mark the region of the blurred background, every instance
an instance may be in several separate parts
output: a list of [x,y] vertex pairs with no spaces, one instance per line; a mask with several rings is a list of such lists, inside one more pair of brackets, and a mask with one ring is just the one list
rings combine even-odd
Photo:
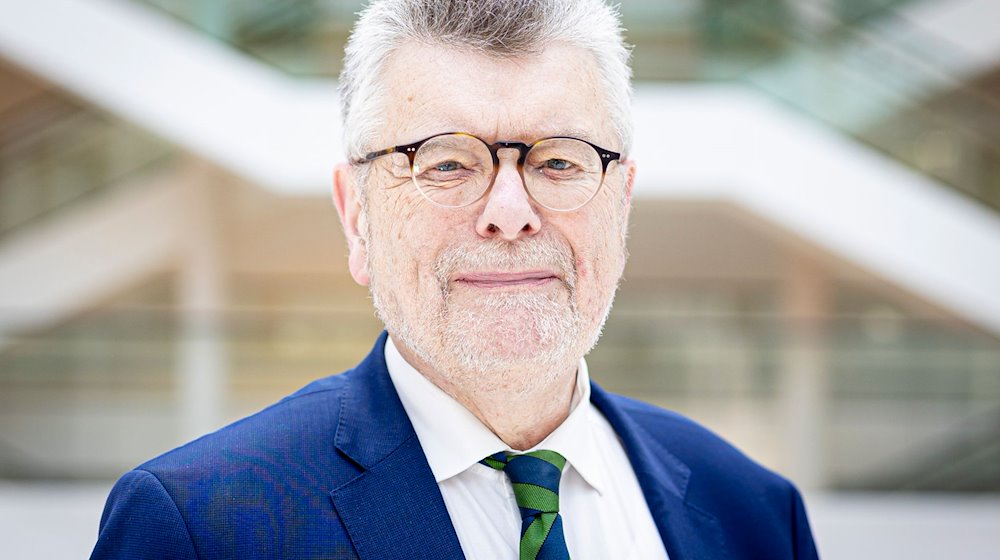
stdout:
[[[634,52],[638,173],[630,243],[632,259],[601,343],[588,359],[593,377],[605,387],[683,412],[704,423],[804,488],[822,556],[829,559],[997,558],[1000,553],[1000,31],[1000,4],[993,0],[624,0],[622,10]],[[0,555],[4,558],[80,558],[90,553],[105,495],[119,474],[152,456],[273,402],[313,379],[341,371],[365,356],[379,330],[366,292],[347,275],[345,246],[328,193],[331,167],[342,159],[335,87],[344,42],[361,0],[0,0]]]

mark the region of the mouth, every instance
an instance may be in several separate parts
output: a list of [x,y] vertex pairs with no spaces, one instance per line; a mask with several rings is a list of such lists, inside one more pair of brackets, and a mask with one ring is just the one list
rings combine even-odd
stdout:
[[552,282],[559,282],[560,278],[555,272],[544,270],[536,270],[520,272],[487,272],[461,273],[453,276],[453,283],[476,288],[489,289],[516,288],[542,286]]

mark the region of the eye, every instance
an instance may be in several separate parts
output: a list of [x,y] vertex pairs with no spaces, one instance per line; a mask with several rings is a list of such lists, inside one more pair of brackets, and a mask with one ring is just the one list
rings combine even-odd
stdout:
[[447,161],[439,163],[434,166],[434,170],[440,172],[448,172],[455,171],[463,167],[460,163],[453,161]]
[[572,163],[566,160],[562,159],[549,159],[544,163],[544,167],[549,169],[556,170],[560,171],[567,170],[572,167]]

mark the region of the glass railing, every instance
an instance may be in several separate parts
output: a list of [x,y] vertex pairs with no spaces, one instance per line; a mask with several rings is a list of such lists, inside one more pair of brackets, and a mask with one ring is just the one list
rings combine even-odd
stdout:
[[[622,10],[630,41],[635,44],[634,67],[637,80],[735,81],[745,83],[885,153],[920,172],[933,177],[996,210],[1000,209],[1000,135],[992,125],[1000,112],[1000,81],[954,73],[970,56],[895,15],[910,0],[839,0],[828,2],[796,2],[777,0],[674,2],[639,0],[623,3]],[[362,8],[362,0],[256,0],[229,2],[222,0],[134,0],[167,13],[267,63],[298,76],[334,76],[340,71],[340,57],[354,13]],[[1000,66],[999,61],[979,71],[995,74]]]
[[[832,2],[809,2],[805,9],[785,0],[747,0],[736,3],[724,0],[704,0],[700,2],[664,2],[660,0],[632,0],[621,5],[623,20],[640,59],[636,69],[637,79],[700,79],[721,75],[715,68],[732,68],[731,73],[721,72],[722,76],[735,77],[795,47],[797,36],[809,33],[832,34],[843,28],[879,18],[914,0],[836,0]],[[333,76],[339,73],[343,46],[356,15],[366,3],[362,0],[250,0],[239,2],[224,0],[132,0],[167,14],[198,30],[294,75]],[[644,64],[647,56],[662,61],[664,57],[678,56],[689,61],[681,65]]]
[[[813,322],[793,323],[774,315],[727,317],[659,316],[651,313],[616,310],[609,322],[605,336],[591,358],[593,370],[609,385],[620,391],[640,395],[660,394],[687,397],[772,398],[780,392],[784,383],[785,351],[798,343],[792,334],[817,326]],[[988,335],[936,322],[894,318],[879,324],[878,318],[843,316],[824,320],[824,352],[828,353],[829,393],[834,400],[908,400],[937,399],[973,403],[982,399],[1000,405],[1000,341]],[[628,375],[603,376],[600,372],[617,372],[621,363],[627,364]]]
[[85,108],[63,96],[45,93],[8,109],[0,117],[0,239],[23,227],[53,215],[80,202],[124,185],[127,178],[136,178],[169,162],[176,151],[170,145],[135,126],[92,108]]
[[968,76],[956,70],[968,55],[900,18],[885,15],[881,20],[837,28],[834,33],[800,36],[793,48],[774,61],[742,76],[742,80],[795,108],[874,147],[918,171],[932,177],[995,210],[1000,210],[1000,135],[991,124],[1000,116],[1000,88],[995,78],[1000,69],[1000,59]]
[[359,0],[252,0],[236,2],[224,0],[135,0],[168,14],[172,17],[251,56],[291,74],[301,76],[335,76],[340,70],[343,45],[357,12],[361,10],[363,2]]
[[[999,484],[987,460],[980,459],[984,447],[995,446],[998,423],[978,421],[983,415],[1000,414],[1000,340],[960,324],[875,314],[827,316],[822,322],[820,350],[826,358],[825,409],[820,420],[824,431],[832,435],[825,444],[827,456],[871,455],[908,438],[906,461],[890,462],[865,475],[831,466],[830,483],[840,488],[941,490],[956,482],[935,467],[945,451],[954,462],[967,460],[978,487]],[[166,303],[123,306],[87,314],[47,333],[17,338],[0,353],[0,454],[14,455],[43,429],[58,430],[59,422],[89,424],[111,417],[117,422],[148,422],[160,449],[176,443],[178,370],[182,367],[178,357],[185,342],[184,318],[170,302],[171,285],[161,282],[156,292]],[[607,388],[699,416],[719,410],[761,430],[774,429],[774,410],[780,408],[790,373],[786,357],[800,343],[799,334],[818,323],[795,324],[767,312],[703,314],[667,311],[626,294],[613,311],[601,342],[588,359],[593,377]],[[360,305],[346,308],[324,307],[315,309],[245,306],[224,311],[212,338],[225,348],[225,403],[233,417],[250,412],[315,379],[353,366],[368,350],[380,328],[370,310]],[[108,441],[89,444],[116,448],[124,463],[139,461],[107,434]],[[32,457],[20,455],[0,460],[23,469]],[[929,418],[947,418],[952,425],[925,431]],[[111,477],[122,464],[93,475]],[[45,421],[32,428],[29,419],[45,417]]]

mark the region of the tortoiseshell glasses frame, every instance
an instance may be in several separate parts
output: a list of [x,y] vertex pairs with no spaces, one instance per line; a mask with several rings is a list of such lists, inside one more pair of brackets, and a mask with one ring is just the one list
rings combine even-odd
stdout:
[[[486,196],[493,187],[500,168],[499,149],[518,149],[517,169],[528,194],[536,203],[550,210],[564,212],[576,210],[591,201],[603,185],[610,162],[621,160],[621,154],[601,147],[588,141],[569,136],[558,136],[543,138],[530,143],[511,141],[500,141],[491,144],[474,135],[463,132],[448,132],[437,134],[410,144],[395,146],[367,153],[363,156],[352,161],[356,165],[363,165],[386,155],[401,153],[408,157],[410,176],[415,186],[422,195],[436,205],[451,208],[457,208],[471,205]],[[444,203],[435,199],[421,183],[416,166],[418,153],[428,142],[455,137],[464,141],[475,140],[490,153],[492,167],[488,183],[476,186],[471,195],[461,197],[459,203],[453,204]],[[571,147],[582,149],[583,143],[592,149],[597,159],[587,163],[594,164],[600,161],[600,178],[596,181],[588,177],[584,193],[586,198],[574,200],[567,199],[568,204],[555,203],[533,191],[532,187],[539,188],[536,180],[525,180],[524,168],[530,152],[538,146],[553,145],[559,141],[572,141]],[[544,161],[562,161],[562,159],[553,158]],[[561,201],[557,194],[554,200]]]

